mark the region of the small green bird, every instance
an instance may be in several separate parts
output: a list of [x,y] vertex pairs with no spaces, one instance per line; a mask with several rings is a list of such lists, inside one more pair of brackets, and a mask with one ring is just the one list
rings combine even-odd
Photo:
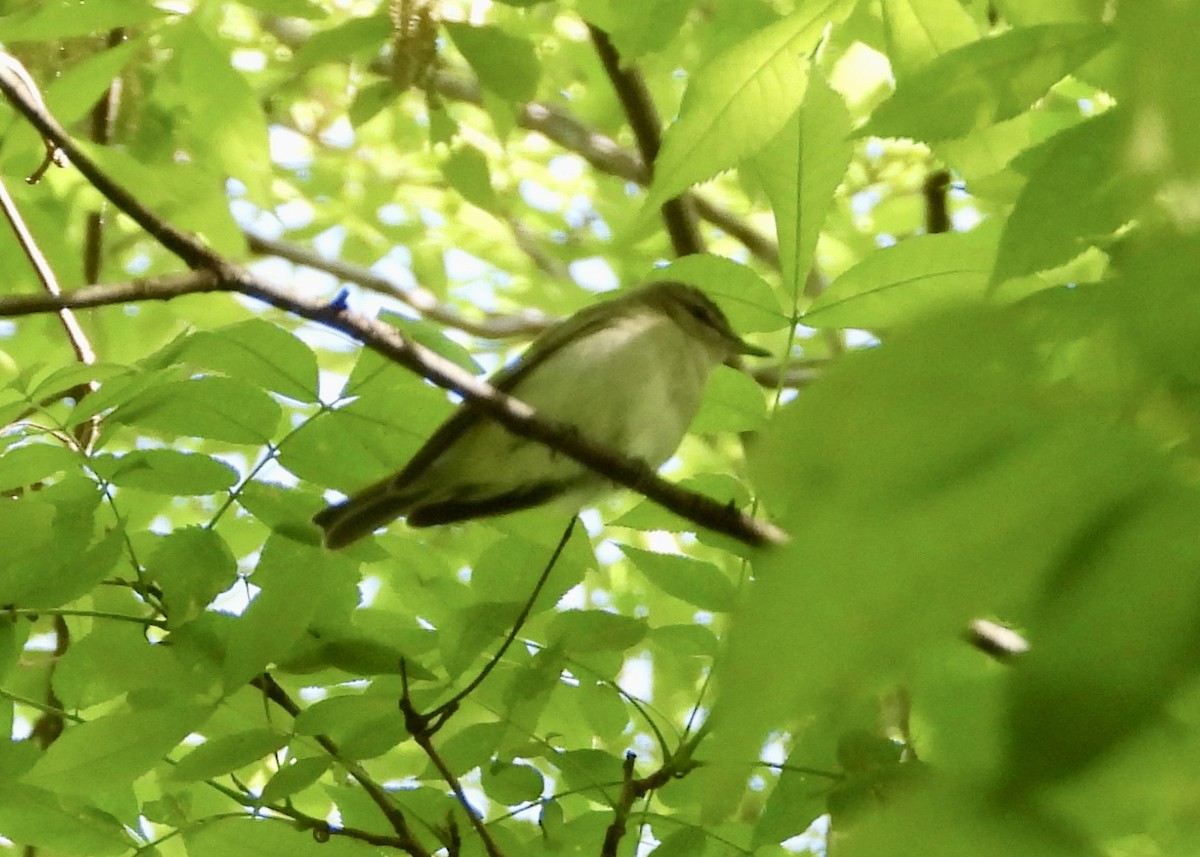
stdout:
[[[716,367],[746,353],[765,357],[770,353],[739,339],[721,310],[699,289],[677,281],[656,282],[584,309],[543,332],[517,361],[491,377],[490,385],[532,406],[541,417],[575,426],[587,437],[658,467],[673,454],[698,409],[707,380]],[[554,501],[579,508],[607,484],[601,475],[535,441],[512,434],[467,401],[443,423],[400,471],[319,512],[312,520],[324,530],[324,544],[333,550],[353,543],[402,515],[410,526],[423,527],[518,511]]]

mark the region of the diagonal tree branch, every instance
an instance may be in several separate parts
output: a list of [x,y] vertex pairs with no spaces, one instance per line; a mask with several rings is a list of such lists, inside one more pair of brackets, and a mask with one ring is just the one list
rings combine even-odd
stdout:
[[[198,238],[179,229],[150,210],[127,189],[113,181],[75,143],[54,118],[36,104],[0,68],[0,89],[39,131],[67,154],[75,166],[99,191],[193,270],[206,270],[218,281],[210,288],[191,291],[234,291],[342,332],[384,356],[437,384],[476,402],[478,407],[514,434],[541,442],[621,485],[630,488],[691,521],[755,546],[785,542],[788,536],[781,529],[707,497],[667,482],[640,460],[626,456],[584,438],[577,428],[541,418],[530,406],[497,390],[439,355],[406,338],[396,328],[350,311],[341,305],[313,301],[288,294],[221,256]],[[40,311],[47,312],[74,306],[71,294],[43,297]],[[89,306],[140,299],[123,293],[117,300],[102,301],[92,287]],[[34,312],[32,296],[22,300],[25,315]],[[8,312],[7,299],[0,303],[0,316]]]
[[[619,55],[607,33],[589,23],[588,30],[605,71],[616,92],[635,136],[643,164],[647,165],[651,174],[661,145],[661,122],[643,78],[635,68],[622,67]],[[696,213],[687,194],[668,199],[661,207],[661,213],[677,257],[704,252],[704,245],[697,227]]]

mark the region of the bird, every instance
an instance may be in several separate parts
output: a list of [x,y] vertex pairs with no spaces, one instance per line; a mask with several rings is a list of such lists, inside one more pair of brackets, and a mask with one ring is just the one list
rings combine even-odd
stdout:
[[[488,379],[492,387],[527,403],[540,417],[572,426],[586,438],[640,459],[656,469],[674,453],[700,406],[702,393],[712,372],[721,364],[739,365],[741,355],[769,356],[769,352],[739,338],[718,306],[699,288],[673,280],[656,281],[583,309],[542,332],[516,361]],[[323,544],[331,550],[350,545],[402,516],[410,527],[428,527],[505,514],[555,502],[574,513],[609,484],[603,476],[540,443],[509,432],[467,400],[430,437],[402,469],[315,514],[313,522],[323,530]]]

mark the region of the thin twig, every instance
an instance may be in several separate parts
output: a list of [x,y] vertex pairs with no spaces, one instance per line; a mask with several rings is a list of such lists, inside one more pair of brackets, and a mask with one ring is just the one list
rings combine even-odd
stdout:
[[472,827],[480,838],[489,857],[505,857],[494,839],[484,820],[469,802],[459,780],[443,759],[432,742],[432,730],[428,716],[418,712],[413,704],[409,690],[406,663],[401,660],[401,670],[402,694],[399,703],[399,708],[405,719],[406,727],[416,743],[428,757],[443,779],[449,786],[465,812]]
[[[337,745],[327,735],[315,735],[315,741],[357,781],[388,821],[402,843],[400,847],[413,857],[432,857],[415,836],[404,815],[389,795],[357,762],[344,757]],[[295,719],[302,710],[280,685],[266,672],[251,681],[252,685],[262,690],[266,697]]]
[[425,716],[429,720],[433,722],[431,731],[437,731],[444,723],[447,716],[455,710],[461,702],[483,682],[500,661],[517,636],[531,612],[534,605],[574,530],[578,518],[573,516],[564,531],[517,618],[501,646],[489,661],[471,681],[450,699]]

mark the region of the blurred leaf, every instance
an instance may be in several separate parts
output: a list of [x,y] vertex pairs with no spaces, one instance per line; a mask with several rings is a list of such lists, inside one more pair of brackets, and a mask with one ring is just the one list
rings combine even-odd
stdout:
[[733,583],[717,566],[685,556],[656,553],[621,544],[620,549],[629,559],[653,584],[664,592],[702,609],[723,612],[732,609],[736,593]]
[[531,100],[535,95],[540,74],[540,67],[532,44],[527,40],[510,34],[498,27],[486,25],[477,26],[447,21],[443,25],[456,46],[477,74],[482,86],[511,101],[520,102]]
[[859,132],[861,136],[904,137],[928,141],[959,137],[975,129],[1008,119],[1023,111],[1055,84],[1113,41],[1112,29],[1101,24],[1050,24],[1011,30],[960,47],[935,59],[906,80],[901,80],[893,96],[873,112],[872,118]]
[[448,157],[442,164],[442,171],[448,183],[461,194],[465,200],[488,211],[495,211],[497,206],[496,196],[490,181],[487,159],[477,148],[467,145],[460,145],[453,149]]
[[[1104,241],[1133,216],[1138,198],[1137,182],[1119,166],[1125,157],[1131,131],[1125,112],[1117,109],[1060,133],[1019,160],[1017,166],[1026,165],[1029,175],[1001,237],[992,283],[1000,283],[1008,278],[1057,266],[1079,255],[1089,246]],[[1053,200],[1053,217],[1045,208]]]
[[376,16],[352,18],[333,28],[319,31],[306,40],[294,57],[294,65],[298,71],[335,60],[369,52],[374,53],[387,43],[392,33],[392,25],[387,15],[381,14]]
[[645,636],[648,630],[645,621],[599,610],[569,610],[557,614],[551,622],[550,637],[567,651],[623,651],[639,643]]
[[54,41],[106,32],[116,27],[129,26],[161,18],[166,14],[144,0],[90,0],[84,5],[34,4],[28,6],[20,13],[8,17],[4,22],[5,42],[12,43],[31,41]]
[[963,45],[976,41],[980,35],[980,30],[958,0],[886,0],[881,5],[889,49],[888,57],[898,80],[903,80],[937,57]]

